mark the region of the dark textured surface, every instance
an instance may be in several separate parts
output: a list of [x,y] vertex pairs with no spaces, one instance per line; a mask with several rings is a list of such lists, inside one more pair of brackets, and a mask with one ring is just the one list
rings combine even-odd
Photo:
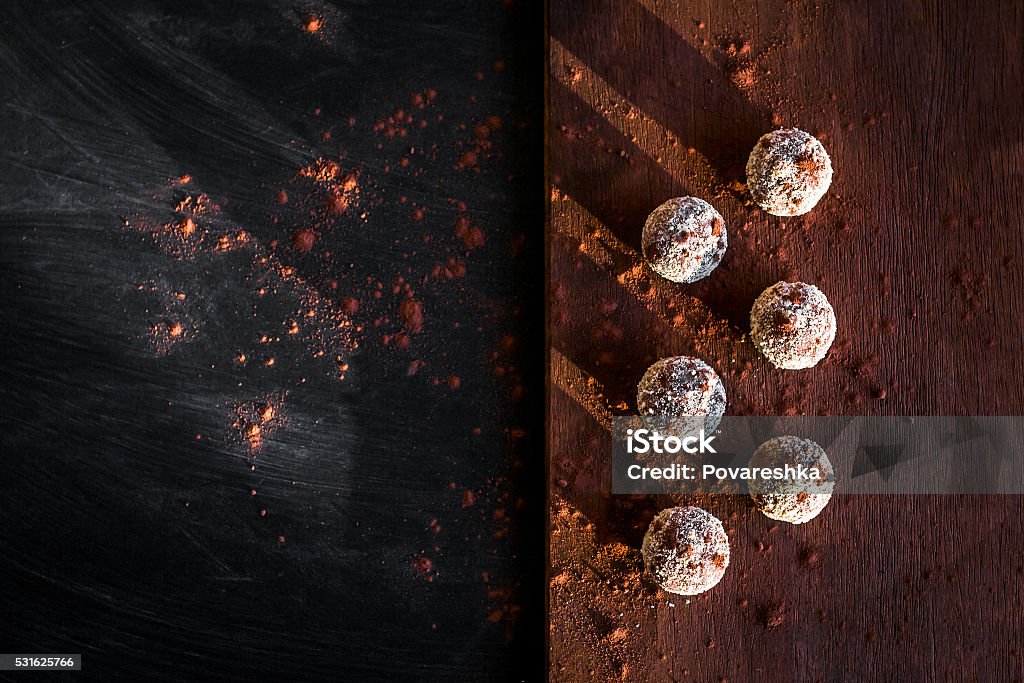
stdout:
[[[592,576],[572,553],[587,555],[587,532],[608,552],[619,542],[635,551],[653,514],[672,500],[608,497],[607,411],[628,413],[636,382],[652,359],[675,354],[700,355],[723,376],[732,414],[1020,415],[1024,408],[1020,322],[1024,308],[1021,172],[1024,167],[1024,117],[1021,109],[1023,12],[1018,4],[996,2],[780,3],[567,0],[551,2],[552,342],[554,357],[551,424],[552,492],[594,525],[560,540],[552,569],[552,669],[556,680],[581,681],[601,677],[629,680],[1020,680],[1023,563],[1018,529],[1024,519],[1024,501],[1016,497],[836,497],[817,520],[803,527],[780,525],[759,515],[746,501],[708,500],[700,502],[723,519],[733,545],[732,563],[720,586],[686,604],[612,575]],[[792,125],[819,136],[831,156],[836,175],[830,192],[807,217],[780,221],[744,203],[743,162],[761,133]],[[760,291],[780,279],[801,279],[821,286],[837,310],[839,335],[826,361],[810,371],[774,370],[746,340],[749,308]],[[707,280],[684,288],[645,274],[637,259],[641,226],[650,211],[669,197],[690,194],[709,200],[726,218],[731,243],[722,264]]]
[[[541,204],[541,11],[499,3],[264,2],[20,2],[6,5],[0,23],[0,292],[3,296],[0,479],[0,652],[82,652],[84,678],[94,680],[535,680],[541,669],[542,597],[534,577],[542,574],[538,490],[542,474],[538,453],[542,365],[540,309],[522,303],[540,301]],[[303,255],[287,245],[303,214],[279,210],[274,197],[319,155],[360,170],[366,220],[346,216],[318,229],[318,246],[336,256]],[[320,295],[330,307],[348,293],[361,299],[361,346],[349,353],[345,380],[301,346],[279,345],[275,367],[232,362],[239,352],[258,354],[260,334],[278,335],[308,296]],[[216,221],[247,230],[252,246],[237,253],[174,259],[124,228],[125,221],[171,221],[176,192],[206,193],[222,207]],[[232,406],[270,395],[282,398],[286,422],[253,453],[231,435]],[[390,290],[374,305],[368,276],[389,286],[400,276],[415,284],[426,322],[404,350],[380,340],[402,328]],[[140,288],[187,294],[188,341],[160,353],[146,337],[161,313]],[[429,125],[400,142],[372,130],[427,87],[438,90]],[[253,254],[267,254],[276,239],[278,259],[296,273],[298,285],[258,303]],[[505,120],[480,170],[455,168],[475,124],[492,114]],[[451,200],[464,201],[487,243],[468,250],[453,233],[457,216]],[[428,285],[426,274],[447,258],[461,258],[468,274],[452,286]],[[183,191],[168,182],[186,173],[193,179]],[[323,21],[315,36],[304,25],[314,15]],[[424,208],[425,218],[410,220],[410,204]],[[407,376],[414,359],[426,361],[416,376]]]

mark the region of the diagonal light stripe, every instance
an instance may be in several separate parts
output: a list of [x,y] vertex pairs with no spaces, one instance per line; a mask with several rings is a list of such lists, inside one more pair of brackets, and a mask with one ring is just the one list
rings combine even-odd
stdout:
[[[699,151],[686,146],[679,137],[636,106],[555,39],[550,39],[550,60],[553,75],[560,83],[590,106],[638,147],[652,160],[684,186],[709,188],[719,184],[719,179],[713,168]],[[728,209],[737,209],[736,200],[726,195],[719,200],[731,205]]]
[[685,42],[691,42],[687,34],[693,29],[693,19],[686,16],[686,13],[678,11],[678,6],[666,9],[663,5],[668,4],[663,0],[637,0],[638,3],[659,19],[675,33],[679,39]]
[[624,243],[588,211],[556,186],[552,186],[551,199],[552,217],[559,217],[558,221],[552,220],[555,229],[574,240],[579,240],[579,250],[588,256],[598,265],[613,271],[624,264],[630,266],[640,261],[640,254]]
[[568,396],[573,399],[582,407],[605,429],[610,430],[612,422],[612,414],[608,407],[604,394],[604,387],[599,381],[585,372],[554,348],[549,348],[552,382]]
[[680,292],[679,286],[669,282],[653,273],[638,253],[620,240],[582,205],[558,188],[552,187],[551,225],[554,230],[578,244],[578,250],[593,260],[598,266],[611,272],[619,283],[638,301],[654,314],[667,321],[696,339],[715,339],[724,344],[742,344],[742,336],[724,319],[714,315],[699,298]]
[[[551,191],[551,228],[565,238],[599,267],[613,275],[618,283],[654,315],[670,323],[692,343],[694,352],[708,357],[737,358],[748,343],[743,334],[709,309],[700,299],[686,294],[676,285],[654,274],[637,251],[619,238],[575,199],[553,184]],[[686,188],[710,188],[720,184],[717,174],[704,156],[683,144],[681,139],[630,101],[553,37],[549,42],[553,77],[603,117],[656,164]],[[610,430],[612,415],[602,384],[552,347],[550,353],[552,383],[581,405],[600,425]],[[729,211],[740,209],[735,199],[727,195],[718,195]]]

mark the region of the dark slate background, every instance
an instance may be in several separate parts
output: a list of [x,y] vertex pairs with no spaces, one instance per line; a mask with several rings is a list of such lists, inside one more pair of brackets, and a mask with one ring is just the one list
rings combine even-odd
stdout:
[[[2,293],[0,388],[0,652],[83,652],[83,680],[537,680],[543,676],[543,187],[542,183],[543,11],[524,2],[472,2],[74,2],[9,2],[0,18],[0,286]],[[246,255],[175,260],[123,226],[139,215],[158,222],[174,215],[168,179],[191,174],[189,191],[209,193],[224,209],[220,221],[243,227],[263,250],[278,239],[278,255],[317,293],[334,301],[350,292],[365,301],[364,279],[420,278],[444,254],[462,257],[468,272],[456,285],[420,287],[426,322],[407,350],[384,344],[368,309],[346,379],[340,382],[309,354],[282,349],[276,369],[229,362],[292,303],[285,299],[256,311]],[[324,229],[319,246],[336,254],[332,260],[298,254],[287,246],[291,227],[272,200],[299,168],[319,157],[339,158],[362,170],[368,218]],[[197,336],[161,355],[146,338],[155,304],[138,288],[143,282],[186,293]],[[231,405],[274,392],[284,396],[287,423],[254,455],[230,435]],[[429,127],[396,144],[370,128],[428,86],[439,92]],[[505,121],[479,171],[455,168],[476,123],[494,113]],[[459,199],[488,236],[484,245],[469,251],[452,233]],[[421,174],[395,171],[396,161],[415,144],[433,151]],[[400,196],[426,210],[423,222],[413,223]],[[303,29],[310,16],[323,17],[317,36]],[[415,376],[407,376],[413,358],[427,361]],[[413,565],[420,556],[432,559],[428,573]],[[463,506],[464,490],[475,491],[475,504]]]

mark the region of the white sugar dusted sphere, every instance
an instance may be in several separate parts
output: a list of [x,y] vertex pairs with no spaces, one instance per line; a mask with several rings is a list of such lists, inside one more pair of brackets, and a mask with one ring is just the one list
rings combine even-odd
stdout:
[[730,550],[728,538],[720,520],[703,509],[696,507],[675,507],[663,510],[653,519],[643,539],[642,554],[647,570],[656,583],[665,591],[682,595],[695,595],[708,591],[721,581],[729,564]]
[[766,212],[778,216],[797,216],[810,212],[831,186],[833,172],[830,158],[823,146],[817,139],[802,130],[791,128],[773,131],[761,137],[750,154],[746,167],[747,187],[753,201]]
[[835,338],[836,332],[836,320],[834,311],[825,294],[815,286],[801,282],[780,282],[764,290],[754,303],[751,312],[751,338],[764,356],[775,366],[782,369],[800,369],[812,367],[825,357]]
[[680,283],[692,283],[709,275],[720,263],[726,250],[728,241],[725,221],[716,209],[705,201],[694,197],[681,197],[668,200],[655,209],[648,218],[643,228],[642,239],[643,255],[653,270],[666,279]]
[[816,468],[821,476],[819,480],[788,479],[784,480],[755,479],[750,482],[750,495],[756,506],[769,518],[794,524],[802,524],[818,516],[830,500],[834,486],[835,477],[832,465],[825,451],[813,441],[792,436],[782,436],[765,441],[752,456],[749,466],[753,468],[782,468],[786,465],[796,468],[801,465],[807,468]]
[[702,428],[708,433],[713,432],[720,422],[726,408],[726,393],[718,374],[709,365],[699,358],[684,356],[676,356],[659,360],[650,366],[638,384],[637,393],[638,413],[643,417],[664,420],[666,425],[691,431]]

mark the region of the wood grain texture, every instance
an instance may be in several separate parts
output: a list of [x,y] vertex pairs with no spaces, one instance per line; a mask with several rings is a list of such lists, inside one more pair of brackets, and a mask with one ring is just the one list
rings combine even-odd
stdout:
[[[1024,223],[1023,9],[1018,3],[918,2],[671,2],[667,0],[553,0],[550,7],[551,335],[554,373],[572,367],[575,378],[552,377],[550,439],[552,499],[565,501],[591,523],[598,544],[638,547],[648,521],[670,499],[614,498],[608,494],[610,445],[587,400],[573,395],[586,376],[612,412],[630,412],[638,377],[659,356],[690,353],[706,359],[724,377],[732,414],[1020,415],[1024,409],[1022,338]],[[950,680],[1009,680],[1021,677],[1024,566],[1017,530],[1024,521],[1024,501],[1015,497],[839,497],[807,528],[775,525],[741,501],[707,502],[732,533],[732,565],[718,588],[683,605],[647,586],[630,601],[599,588],[589,607],[565,591],[551,589],[551,669],[554,680]],[[770,368],[746,340],[748,310],[759,291],[780,279],[802,279],[822,287],[836,308],[839,336],[827,360],[812,370],[786,373]],[[777,219],[748,206],[742,185],[745,158],[760,134],[781,126],[797,126],[821,138],[836,168],[832,188],[816,209],[803,218]],[[726,218],[731,244],[722,264],[709,278],[690,287],[660,281],[637,261],[640,229],[647,214],[666,198],[691,194],[710,200]],[[575,639],[563,625],[586,622]],[[553,576],[565,569],[553,550]],[[576,619],[586,608],[604,617]]]

